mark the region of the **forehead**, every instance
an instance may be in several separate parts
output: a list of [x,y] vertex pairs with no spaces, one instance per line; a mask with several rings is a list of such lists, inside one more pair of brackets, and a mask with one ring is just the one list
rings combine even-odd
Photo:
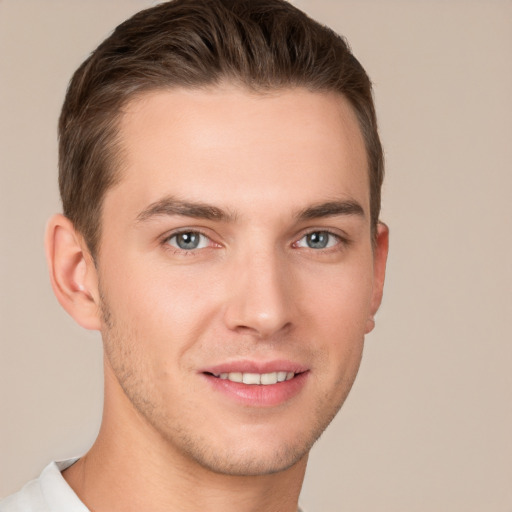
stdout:
[[311,92],[301,88],[280,90],[260,95],[231,85],[206,89],[174,89],[147,93],[129,103],[125,108],[120,123],[120,137],[123,157],[122,178],[114,193],[127,194],[140,207],[155,201],[164,195],[182,195],[191,200],[205,200],[205,192],[228,207],[241,193],[245,201],[283,201],[283,193],[290,201],[295,197],[298,203],[308,201],[308,196],[316,195],[315,200],[344,195],[357,199],[367,211],[368,204],[368,176],[365,146],[355,113],[346,99],[337,93]]

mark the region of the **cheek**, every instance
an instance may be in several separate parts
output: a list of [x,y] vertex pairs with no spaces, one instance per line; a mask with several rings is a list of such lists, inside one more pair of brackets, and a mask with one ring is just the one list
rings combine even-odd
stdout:
[[318,324],[329,331],[334,338],[350,339],[358,333],[364,333],[364,326],[369,315],[373,285],[371,270],[371,264],[355,264],[330,268],[323,272],[304,273],[302,288],[311,291],[305,296],[307,306],[310,310],[310,314],[317,319]]
[[[324,356],[319,363],[319,371],[317,375],[322,382],[335,381],[333,388],[344,394],[351,385],[358,370],[361,359],[367,322],[370,312],[372,288],[372,278],[368,263],[363,265],[341,266],[328,274],[323,276],[317,274],[315,281],[316,285],[311,288],[316,291],[310,294],[307,301],[308,314],[304,316],[309,318],[311,327],[310,333],[316,346],[322,346]],[[313,281],[310,276],[303,278]]]
[[167,347],[166,350],[185,349],[188,343],[192,343],[194,337],[209,320],[215,307],[213,287],[206,282],[203,275],[185,266],[177,267],[169,265],[141,265],[142,258],[133,258],[131,261],[126,258],[119,260],[123,265],[114,265],[105,271],[109,281],[105,283],[105,290],[112,313],[116,318],[118,323],[122,322],[136,332],[144,345],[161,345]]

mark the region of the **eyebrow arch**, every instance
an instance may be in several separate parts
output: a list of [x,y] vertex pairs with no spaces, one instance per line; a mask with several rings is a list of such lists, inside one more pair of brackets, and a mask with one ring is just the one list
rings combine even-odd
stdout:
[[203,219],[222,221],[230,221],[234,219],[234,215],[223,210],[215,206],[199,202],[195,202],[183,201],[173,197],[165,197],[151,204],[138,214],[136,218],[137,222],[144,222],[149,220],[154,217],[161,216],[168,216],[177,215]]
[[351,200],[346,200],[342,201],[330,201],[313,205],[302,210],[298,213],[297,218],[300,220],[309,220],[319,218],[343,215],[353,215],[365,217],[365,213],[363,208],[357,201]]
[[[152,203],[138,214],[136,218],[137,222],[145,222],[155,217],[176,215],[202,219],[221,221],[232,221],[236,218],[235,214],[226,211],[218,207],[200,202],[193,202],[180,200],[174,197],[169,196]],[[362,206],[357,202],[353,200],[345,200],[343,201],[330,201],[316,204],[299,211],[296,217],[299,221],[342,215],[350,215],[365,216]]]

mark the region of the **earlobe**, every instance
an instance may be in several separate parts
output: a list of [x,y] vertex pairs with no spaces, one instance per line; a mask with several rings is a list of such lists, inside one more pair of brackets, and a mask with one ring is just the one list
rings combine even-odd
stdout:
[[375,327],[375,318],[372,314],[367,320],[366,326],[365,333],[366,334],[370,333]]
[[386,269],[386,265],[389,247],[389,229],[387,225],[381,222],[380,221],[377,227],[377,232],[374,251],[373,288],[370,309],[370,315],[367,321],[366,332],[367,333],[371,332],[375,326],[375,321],[374,317],[380,306],[382,300]]
[[61,214],[57,214],[50,219],[47,225],[45,241],[46,254],[52,288],[60,304],[74,319],[81,326],[88,329],[99,330],[101,325],[96,268],[85,243],[82,237],[76,231],[71,221]]

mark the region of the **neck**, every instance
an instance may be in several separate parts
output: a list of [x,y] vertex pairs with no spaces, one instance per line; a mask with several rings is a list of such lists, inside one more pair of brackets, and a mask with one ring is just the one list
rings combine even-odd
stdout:
[[143,510],[162,512],[207,510],[211,512],[296,512],[298,499],[306,467],[307,456],[286,470],[270,474],[247,476],[221,474],[204,467],[177,450],[148,424],[127,402],[121,403],[116,389],[116,401],[111,390],[118,385],[117,381],[106,384],[105,406],[101,428],[97,439],[89,452],[63,474],[67,482],[88,508],[97,512],[132,512]]

